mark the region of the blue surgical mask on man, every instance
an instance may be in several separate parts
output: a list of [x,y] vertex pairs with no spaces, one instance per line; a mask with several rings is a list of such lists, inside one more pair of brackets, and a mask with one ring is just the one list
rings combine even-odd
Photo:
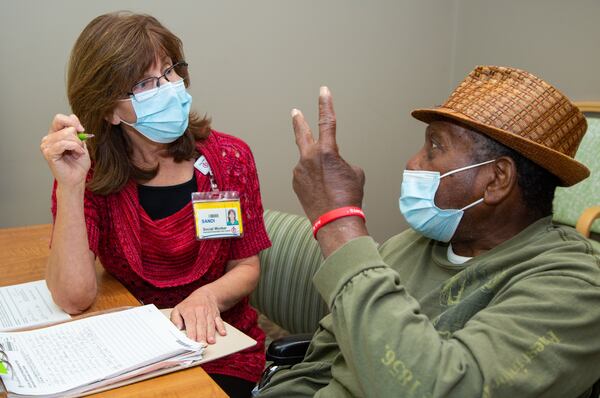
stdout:
[[455,233],[462,218],[464,211],[482,202],[482,198],[460,209],[441,209],[435,205],[434,200],[441,179],[449,175],[490,163],[496,160],[491,160],[484,162],[460,168],[441,175],[437,171],[404,170],[399,203],[401,212],[410,226],[415,230],[428,238],[447,243]]
[[137,119],[135,123],[129,123],[122,120],[125,124],[133,127],[143,135],[154,142],[161,143],[169,143],[173,142],[183,135],[188,125],[192,98],[190,94],[186,91],[184,79],[174,83],[168,82],[160,86],[131,98],[132,103]]

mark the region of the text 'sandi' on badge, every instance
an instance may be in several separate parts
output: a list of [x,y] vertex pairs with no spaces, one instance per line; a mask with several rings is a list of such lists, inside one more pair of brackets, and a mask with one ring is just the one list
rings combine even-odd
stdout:
[[214,192],[198,192],[192,193],[192,198],[196,230],[196,239],[233,238],[243,236],[243,227],[241,210],[239,197],[239,193],[234,191],[216,191]]

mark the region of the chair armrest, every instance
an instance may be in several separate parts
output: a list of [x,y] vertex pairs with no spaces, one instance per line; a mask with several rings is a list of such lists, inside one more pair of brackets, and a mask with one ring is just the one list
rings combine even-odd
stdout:
[[259,395],[261,390],[267,385],[275,374],[281,370],[288,369],[293,365],[302,361],[308,348],[313,335],[311,334],[295,334],[278,339],[273,341],[269,346],[266,353],[266,360],[272,362],[265,368],[257,385],[252,392],[252,396],[255,397]]
[[272,361],[274,365],[292,365],[302,361],[307,350],[313,335],[311,334],[298,334],[284,337],[273,341],[269,346],[266,353],[266,361]]
[[589,237],[592,224],[598,218],[600,218],[600,206],[594,206],[589,208],[585,209],[579,218],[576,224],[576,228],[583,236]]

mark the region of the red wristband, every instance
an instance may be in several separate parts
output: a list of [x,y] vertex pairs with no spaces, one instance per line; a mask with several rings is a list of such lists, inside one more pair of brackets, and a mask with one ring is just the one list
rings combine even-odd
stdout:
[[352,216],[356,216],[360,217],[364,220],[366,220],[365,215],[361,208],[353,206],[346,206],[329,211],[319,217],[312,226],[314,239],[317,239],[317,233],[320,228],[329,223],[343,217]]

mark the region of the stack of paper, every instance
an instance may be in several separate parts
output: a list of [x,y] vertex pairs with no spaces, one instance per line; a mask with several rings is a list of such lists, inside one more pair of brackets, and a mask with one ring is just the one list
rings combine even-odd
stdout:
[[0,332],[0,340],[10,365],[7,374],[1,376],[9,396],[61,397],[78,395],[86,391],[94,390],[158,370],[177,366],[186,367],[202,360],[204,349],[202,345],[188,338],[171,323],[153,304],[99,315],[34,330],[18,332]]
[[47,287],[44,279],[32,282],[4,287],[0,287],[0,331],[7,331],[27,327],[46,324],[71,319],[70,315],[63,311],[53,302],[50,292]]

